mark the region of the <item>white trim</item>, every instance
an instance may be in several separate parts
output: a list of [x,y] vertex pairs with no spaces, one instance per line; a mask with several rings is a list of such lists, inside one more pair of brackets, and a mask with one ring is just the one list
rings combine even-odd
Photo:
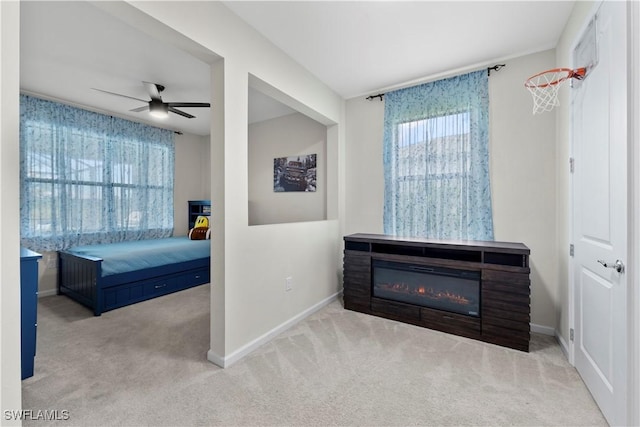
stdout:
[[290,328],[305,318],[313,314],[338,298],[342,294],[342,290],[328,297],[293,317],[259,337],[236,350],[227,356],[221,356],[210,350],[207,353],[207,359],[211,362],[223,368],[227,368],[234,364],[253,351],[270,341],[278,335]]
[[560,333],[556,333],[555,336],[559,344],[562,351],[569,362],[573,365],[569,357],[570,355],[570,347]]
[[225,361],[224,357],[218,355],[210,349],[207,353],[207,360],[220,367],[224,368],[228,366],[225,366]]
[[[627,281],[627,300],[633,299],[634,278],[636,274],[636,267],[632,260],[636,258],[633,253],[637,243],[633,242],[634,238],[636,225],[633,214],[637,214],[635,202],[636,190],[633,181],[637,173],[635,169],[637,165],[631,138],[633,134],[632,130],[635,117],[632,100],[628,97],[626,106],[627,136],[627,214],[626,224],[628,238],[626,248],[628,264],[626,269]],[[627,349],[625,353],[626,389],[617,391],[613,405],[616,418],[626,424],[634,418],[630,415],[633,410],[633,387],[634,375],[629,358],[633,357],[632,347],[636,339],[632,336],[633,330],[633,310],[630,303],[626,306],[627,315],[626,324],[627,334],[625,338]],[[576,259],[570,256],[569,277],[570,282],[569,303],[569,325],[575,330],[576,340],[569,342],[569,362],[576,367],[576,354],[578,350],[576,342],[581,334],[576,317],[577,306],[576,293],[577,280],[575,276]],[[633,89],[632,81],[634,69],[629,57],[629,53],[633,45],[633,32],[628,28],[625,35],[627,45],[625,74],[626,78],[627,91],[630,97]],[[600,18],[599,13],[601,7],[607,0],[601,0],[594,3],[584,22],[582,27],[575,37],[571,49],[572,55],[583,36],[586,28],[594,17]],[[573,197],[575,190],[573,175],[571,175],[570,188],[570,224],[571,240],[574,244],[577,240],[574,227],[575,223],[575,207]],[[570,97],[570,138],[571,156],[575,157],[574,130],[574,118],[575,110],[573,96]],[[630,19],[629,15],[630,7],[628,2],[625,14],[628,23]],[[565,352],[566,341],[558,339]],[[574,69],[581,65],[571,63]],[[619,396],[622,390],[625,396]],[[621,407],[625,407],[625,411],[620,411]]]
[[560,346],[561,350],[568,361],[573,365],[570,359],[570,347],[560,333],[555,329],[551,327],[530,323],[531,332],[532,332],[555,337]]
[[[575,297],[576,287],[574,274],[575,264],[575,258],[570,256],[567,263],[568,269],[568,322],[569,330],[575,329],[576,320]],[[574,36],[568,52],[569,56],[569,62],[572,68],[583,66],[573,63],[573,54],[591,21],[596,15],[601,5],[603,0],[594,2],[586,16],[584,21]],[[569,185],[568,189],[569,193],[568,225],[569,243],[574,245],[576,240],[574,225],[574,175],[567,170],[569,177]],[[569,89],[569,110],[568,114],[569,122],[569,156],[573,159],[575,154],[574,145],[574,117],[573,94]],[[575,350],[574,341],[567,342],[563,339],[568,351],[568,359],[571,365],[575,366]],[[562,248],[559,250],[568,250]]]
[[532,323],[530,323],[530,328],[531,332],[532,332],[549,336],[556,336],[557,334],[556,329],[548,326],[545,326]]
[[640,331],[640,225],[636,219],[640,213],[640,187],[637,183],[640,178],[640,122],[637,118],[640,111],[640,45],[639,39],[640,33],[640,4],[630,1],[629,6],[629,58],[628,69],[630,74],[628,79],[630,99],[629,104],[629,157],[631,158],[629,176],[630,211],[629,220],[629,229],[632,242],[629,246],[629,270],[628,292],[630,303],[628,308],[629,312],[629,329],[628,333],[629,363],[628,369],[629,377],[628,398],[629,406],[627,419],[630,425],[640,425],[640,341],[639,337]]
[[556,47],[556,43],[548,43],[533,49],[510,55],[500,57],[485,61],[478,62],[470,65],[459,67],[455,69],[436,73],[430,75],[388,86],[383,87],[376,90],[349,96],[346,100],[363,97],[375,93],[383,93],[398,90],[455,76],[485,69],[499,63],[545,51]]
[[43,291],[38,291],[38,298],[40,298],[57,295],[57,290],[55,289],[51,289]]
[[569,362],[571,363],[570,358],[570,347],[560,333],[554,328],[546,326],[531,323],[530,326],[531,332],[549,336],[555,337],[558,342],[560,346],[561,350]]

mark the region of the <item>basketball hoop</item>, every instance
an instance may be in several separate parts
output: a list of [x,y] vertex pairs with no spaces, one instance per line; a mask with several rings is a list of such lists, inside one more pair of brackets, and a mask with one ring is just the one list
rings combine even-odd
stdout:
[[541,113],[546,111],[550,111],[555,107],[559,105],[558,92],[563,83],[571,78],[575,78],[582,81],[586,74],[586,68],[579,68],[574,70],[567,68],[556,68],[541,72],[532,76],[527,79],[524,85],[533,96],[533,114]]

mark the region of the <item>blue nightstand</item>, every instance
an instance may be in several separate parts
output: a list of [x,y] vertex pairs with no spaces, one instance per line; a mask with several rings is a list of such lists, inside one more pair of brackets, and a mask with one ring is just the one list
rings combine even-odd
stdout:
[[41,254],[35,252],[25,248],[20,248],[21,276],[21,357],[22,363],[21,378],[24,379],[33,376],[34,372],[34,360],[36,352],[37,305],[38,291],[38,260],[42,258]]

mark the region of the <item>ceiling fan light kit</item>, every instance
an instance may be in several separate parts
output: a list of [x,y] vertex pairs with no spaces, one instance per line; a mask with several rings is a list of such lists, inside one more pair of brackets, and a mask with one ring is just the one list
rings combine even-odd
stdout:
[[188,108],[201,107],[210,107],[210,103],[188,102],[164,102],[160,96],[160,92],[164,91],[165,87],[163,85],[142,81],[150,97],[149,101],[100,89],[92,88],[93,89],[105,93],[117,96],[136,100],[147,103],[147,105],[129,110],[135,112],[140,112],[148,110],[151,116],[161,119],[167,118],[169,112],[191,119],[196,117],[188,113],[178,109],[175,107],[184,107]]
[[160,101],[153,100],[149,102],[149,107],[150,115],[156,118],[163,119],[167,118],[169,110],[168,105]]

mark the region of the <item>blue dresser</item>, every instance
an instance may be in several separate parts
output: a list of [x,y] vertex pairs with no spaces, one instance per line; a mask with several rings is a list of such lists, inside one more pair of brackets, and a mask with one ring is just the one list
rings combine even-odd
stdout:
[[38,293],[38,260],[42,258],[42,255],[25,248],[20,248],[21,278],[21,362],[22,360],[21,378],[24,379],[33,376],[34,372],[34,360],[36,352],[37,303]]

